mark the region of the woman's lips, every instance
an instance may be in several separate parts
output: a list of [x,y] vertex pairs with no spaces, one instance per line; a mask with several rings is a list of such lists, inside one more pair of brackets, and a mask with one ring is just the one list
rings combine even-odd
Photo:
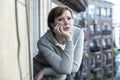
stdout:
[[71,29],[71,27],[64,27],[64,31],[67,31]]

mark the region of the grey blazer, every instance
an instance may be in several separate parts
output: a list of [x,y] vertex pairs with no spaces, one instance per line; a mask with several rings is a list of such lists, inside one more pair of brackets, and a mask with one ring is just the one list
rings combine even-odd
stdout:
[[72,39],[71,41],[67,41],[65,45],[65,48],[63,49],[62,50],[61,46],[57,45],[57,42],[53,35],[52,31],[50,30],[47,31],[38,41],[37,45],[40,52],[40,54],[42,54],[45,59],[52,67],[44,68],[45,74],[45,75],[49,75],[54,76],[57,78],[58,76],[58,79],[56,80],[64,80],[66,78],[66,74],[70,74],[72,72],[77,72],[81,64],[83,52],[84,35],[84,34],[83,30],[77,27],[73,26],[72,31]]

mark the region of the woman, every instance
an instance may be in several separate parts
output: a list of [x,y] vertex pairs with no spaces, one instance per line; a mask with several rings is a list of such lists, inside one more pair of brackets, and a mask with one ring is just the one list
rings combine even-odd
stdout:
[[[49,78],[52,80],[64,80],[66,79],[66,75],[69,74],[76,72],[77,72],[81,64],[82,57],[83,53],[84,33],[80,28],[73,26],[73,15],[71,10],[67,7],[54,7],[50,12],[48,16],[48,27],[50,28],[39,40],[37,45],[38,45],[39,52],[34,59],[34,72],[35,80],[43,80],[46,78],[46,80],[48,80],[47,78]],[[40,60],[40,55],[42,56]],[[41,64],[38,63],[41,61]],[[43,64],[42,62],[43,60]]]

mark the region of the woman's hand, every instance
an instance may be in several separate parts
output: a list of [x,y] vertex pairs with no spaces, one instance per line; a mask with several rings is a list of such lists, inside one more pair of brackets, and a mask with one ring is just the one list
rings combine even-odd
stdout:
[[54,27],[54,29],[53,30],[56,35],[62,38],[65,38],[66,41],[71,40],[71,34],[63,30],[63,26],[58,24]]
[[41,80],[43,78],[44,74],[44,70],[43,69],[35,76],[34,80]]

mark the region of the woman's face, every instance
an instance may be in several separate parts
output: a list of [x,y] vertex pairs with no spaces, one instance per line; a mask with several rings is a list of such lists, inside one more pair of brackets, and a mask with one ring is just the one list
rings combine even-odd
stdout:
[[73,25],[73,18],[70,12],[71,11],[65,10],[61,16],[55,18],[54,24],[58,24],[62,26],[64,31],[69,32],[70,34],[71,30],[71,29]]

